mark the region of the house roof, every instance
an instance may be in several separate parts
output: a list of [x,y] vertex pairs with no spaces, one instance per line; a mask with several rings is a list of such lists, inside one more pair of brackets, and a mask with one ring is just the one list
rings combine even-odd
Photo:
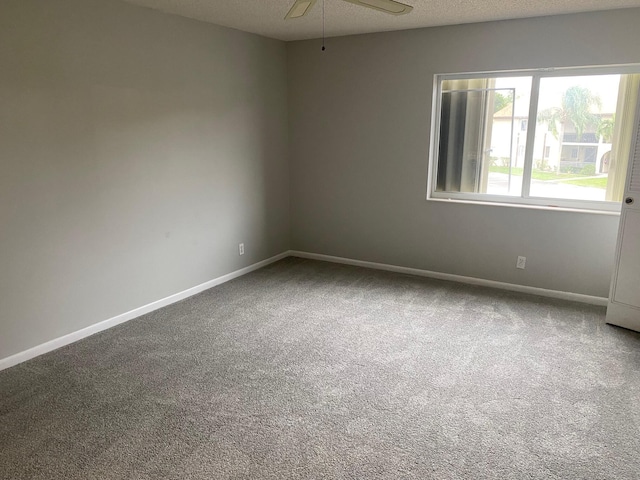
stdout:
[[[514,118],[519,119],[527,119],[529,112],[529,99],[527,98],[525,99],[516,99],[516,109],[515,113]],[[494,119],[512,119],[513,104],[510,104],[498,111],[493,115]],[[594,112],[602,118],[612,117],[614,113],[610,112]]]
[[[524,119],[528,118],[529,108],[529,98],[525,99],[516,99],[515,104],[515,118],[520,118]],[[513,103],[511,103],[502,109],[496,112],[493,116],[495,118],[512,118],[513,108]]]

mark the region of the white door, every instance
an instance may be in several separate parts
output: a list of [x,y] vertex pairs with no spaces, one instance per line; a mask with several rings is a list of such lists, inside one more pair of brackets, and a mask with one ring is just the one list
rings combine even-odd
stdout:
[[608,305],[606,322],[640,332],[640,100],[635,120],[635,131],[632,143],[631,156],[628,169],[619,230],[615,265]]

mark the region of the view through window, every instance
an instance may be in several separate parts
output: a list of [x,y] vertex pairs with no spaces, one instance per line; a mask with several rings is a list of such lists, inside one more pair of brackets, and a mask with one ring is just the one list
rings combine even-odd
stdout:
[[432,197],[440,197],[566,206],[570,207],[616,209],[622,198],[640,79],[637,73],[615,73],[590,69],[587,76],[582,70],[482,77],[477,78],[448,76],[440,79],[439,118]]

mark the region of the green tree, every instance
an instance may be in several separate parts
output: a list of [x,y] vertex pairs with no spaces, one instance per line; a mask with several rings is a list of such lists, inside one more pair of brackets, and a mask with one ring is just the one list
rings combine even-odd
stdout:
[[599,120],[598,116],[592,112],[593,107],[601,108],[601,99],[587,88],[580,86],[571,86],[563,93],[560,107],[553,107],[540,112],[538,116],[538,121],[547,124],[549,129],[554,136],[562,141],[562,135],[565,129],[566,123],[571,123],[576,131],[578,142],[580,140],[585,130],[591,125],[597,125]]
[[611,143],[613,136],[614,129],[615,123],[615,113],[612,118],[602,119],[599,123],[596,132],[598,136],[602,138],[604,143]]
[[507,106],[513,103],[513,99],[511,95],[505,95],[499,92],[495,92],[494,103],[494,113],[498,112]]

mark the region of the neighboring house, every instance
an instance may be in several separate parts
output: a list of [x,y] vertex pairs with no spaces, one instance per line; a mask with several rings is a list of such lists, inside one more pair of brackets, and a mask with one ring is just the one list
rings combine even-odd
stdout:
[[[536,124],[535,142],[533,155],[535,168],[543,170],[557,170],[578,173],[585,171],[584,167],[594,165],[593,173],[606,173],[608,169],[608,160],[611,149],[611,143],[606,143],[596,134],[597,126],[592,124],[584,131],[580,139],[578,139],[573,125],[568,121],[564,126],[562,137],[562,142],[549,131],[547,124],[541,123]],[[511,103],[494,114],[491,136],[491,157],[494,164],[501,166],[508,166],[511,158],[513,167],[523,167],[527,133],[527,121],[529,110],[529,98],[516,98],[515,105]],[[613,113],[597,113],[602,120],[613,118]]]
[[[592,171],[595,173],[607,173],[609,165],[608,161],[612,146],[612,143],[605,143],[603,138],[596,133],[597,129],[597,125],[590,125],[578,140],[573,124],[569,123],[565,125],[560,152],[560,170],[578,173],[581,172],[588,172],[587,166],[593,165]],[[612,113],[602,113],[598,115],[601,120],[614,118]]]
[[529,103],[528,99],[516,98],[515,102],[509,104],[497,112],[493,116],[493,120],[491,140],[491,156],[495,164],[502,166],[508,166],[511,158],[512,160],[511,167],[523,167],[528,124]]

